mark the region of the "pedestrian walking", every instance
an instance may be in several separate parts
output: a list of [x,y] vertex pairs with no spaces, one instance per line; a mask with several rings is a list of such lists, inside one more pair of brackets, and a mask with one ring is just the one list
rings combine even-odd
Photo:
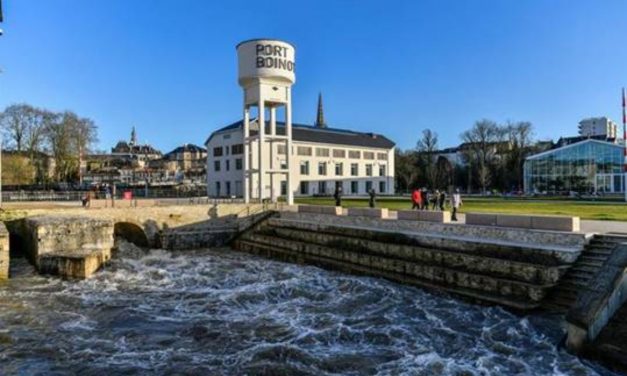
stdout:
[[431,198],[432,210],[434,211],[437,209],[439,197],[440,195],[439,190],[436,189],[433,194]]
[[371,208],[375,208],[376,202],[376,194],[374,189],[370,189],[369,194],[369,207]]
[[414,191],[412,193],[412,210],[414,209],[418,209],[418,210],[422,209],[422,198],[421,191],[418,189],[414,189]]
[[337,186],[334,194],[335,202],[335,206],[340,207],[341,207],[342,188],[341,186]]
[[425,188],[423,188],[422,193],[422,203],[421,210],[429,210],[430,196],[430,195],[427,189]]
[[462,205],[462,201],[461,196],[459,192],[459,189],[456,189],[454,193],[453,193],[451,197],[452,215],[452,221],[458,221],[457,216],[456,217],[457,212]]
[[445,191],[441,191],[443,192],[440,192],[439,201],[439,205],[440,211],[444,211],[445,209],[446,195]]

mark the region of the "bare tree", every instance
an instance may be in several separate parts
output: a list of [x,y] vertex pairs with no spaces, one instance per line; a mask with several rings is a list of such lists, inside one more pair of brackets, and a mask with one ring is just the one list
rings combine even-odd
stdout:
[[485,119],[475,123],[472,129],[464,132],[461,136],[471,154],[471,159],[473,160],[473,164],[477,169],[477,177],[483,192],[485,193],[492,180],[490,168],[494,161],[497,150],[497,144],[499,132],[499,128],[495,122]]
[[418,177],[417,160],[417,156],[414,150],[403,151],[398,148],[395,153],[395,174],[397,181],[397,187],[399,191],[405,191],[410,189],[413,185]]
[[433,188],[437,186],[438,182],[438,170],[436,164],[436,153],[438,149],[438,134],[429,129],[423,130],[421,139],[418,140],[416,148],[418,155],[418,162],[424,173],[425,178],[429,187]]
[[518,122],[508,123],[506,127],[510,149],[508,155],[507,168],[511,173],[512,179],[510,179],[516,186],[518,189],[522,189],[523,177],[523,167],[525,159],[531,152],[531,148],[533,143],[533,126],[531,122],[524,121]]
[[42,111],[28,104],[16,104],[7,107],[0,115],[0,124],[3,132],[8,142],[8,147],[19,152],[36,150],[41,147],[43,130],[42,117],[41,118]]

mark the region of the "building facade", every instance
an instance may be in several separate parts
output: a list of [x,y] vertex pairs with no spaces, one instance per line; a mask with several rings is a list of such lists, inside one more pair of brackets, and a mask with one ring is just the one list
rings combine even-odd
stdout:
[[563,193],[573,191],[583,193],[623,193],[625,188],[623,169],[623,145],[616,143],[590,138],[531,156],[526,159],[524,166],[524,189],[526,193]]
[[585,137],[601,136],[612,139],[617,139],[617,129],[618,127],[616,123],[607,117],[594,117],[585,119],[579,122],[579,135]]
[[[315,126],[298,124],[292,124],[292,165],[289,170],[293,178],[294,196],[332,195],[337,187],[341,185],[344,195],[366,195],[371,188],[378,194],[394,194],[394,152],[395,144],[384,136],[370,133],[364,133],[326,127],[320,110]],[[243,139],[242,120],[211,133],[206,143],[208,153],[207,162],[207,189],[209,197],[243,197],[243,179],[248,172],[244,170]],[[268,197],[276,198],[286,195],[287,184],[284,175],[277,175],[266,182],[264,189]],[[274,160],[262,161],[268,166],[285,167],[286,149],[284,145],[272,145],[273,150],[266,155]],[[258,166],[258,142],[253,142],[251,146],[251,166]],[[259,125],[256,119],[251,121],[251,134],[258,132]],[[252,178],[253,199],[259,187],[258,179]],[[278,122],[277,135],[285,135],[285,129]]]

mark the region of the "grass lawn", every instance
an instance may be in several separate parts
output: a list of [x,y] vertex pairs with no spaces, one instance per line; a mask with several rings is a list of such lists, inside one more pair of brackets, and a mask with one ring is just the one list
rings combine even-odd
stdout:
[[[529,200],[494,198],[462,197],[463,205],[460,212],[480,212],[524,214],[566,215],[571,216],[578,216],[583,219],[600,220],[627,221],[627,204],[615,202],[602,202],[567,200]],[[377,206],[388,208],[392,210],[406,210],[411,209],[411,203],[409,198],[382,198],[377,198]],[[295,198],[296,204],[329,205],[335,205],[333,198],[312,198]],[[345,207],[368,207],[368,200],[364,198],[344,198],[341,203]]]

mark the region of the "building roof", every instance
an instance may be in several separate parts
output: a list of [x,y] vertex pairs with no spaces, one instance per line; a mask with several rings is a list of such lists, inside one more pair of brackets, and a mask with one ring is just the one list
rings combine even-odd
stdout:
[[587,143],[596,143],[607,146],[615,147],[621,149],[625,147],[619,144],[602,140],[591,138],[587,138],[583,140],[565,145],[561,147],[548,150],[534,155],[529,156],[524,160],[532,160],[540,158],[554,153],[560,151],[581,145]]
[[[322,128],[309,125],[292,123],[292,137],[293,141],[343,145],[356,146],[361,146],[377,148],[389,149],[395,146],[395,143],[384,136],[379,134],[358,132],[349,130],[334,128]],[[204,145],[208,144],[214,135],[230,130],[238,129],[242,127],[244,121],[240,120],[236,122],[219,129],[213,132],[206,141]],[[285,128],[283,122],[277,122],[277,134],[284,134]],[[269,122],[266,122],[266,129],[269,129]]]
[[132,145],[124,141],[119,141],[113,149],[112,147],[112,153],[144,154],[148,154],[161,155],[161,152],[156,149],[150,145],[147,144],[143,145]]
[[173,154],[187,152],[206,152],[206,149],[200,146],[193,144],[185,144],[183,145],[178,147],[171,151],[166,154],[166,156]]

